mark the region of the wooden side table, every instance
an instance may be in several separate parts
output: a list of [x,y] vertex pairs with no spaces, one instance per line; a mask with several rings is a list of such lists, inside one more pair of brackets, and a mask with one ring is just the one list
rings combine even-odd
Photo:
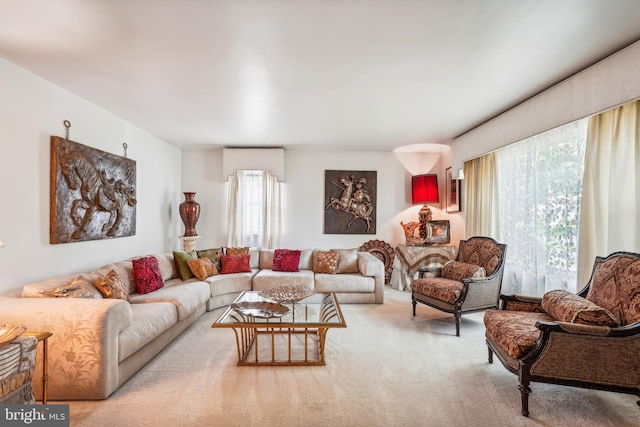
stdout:
[[52,336],[52,332],[30,332],[28,331],[23,333],[24,336],[32,336],[37,338],[38,342],[43,342],[43,363],[42,382],[43,390],[42,403],[47,405],[48,395],[48,390],[47,386],[48,378],[48,338]]

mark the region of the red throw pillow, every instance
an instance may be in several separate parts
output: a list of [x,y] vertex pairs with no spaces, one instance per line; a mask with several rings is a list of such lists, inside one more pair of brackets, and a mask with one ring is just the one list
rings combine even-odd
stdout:
[[295,272],[299,272],[299,266],[301,251],[299,250],[277,249],[274,252],[273,264],[272,269],[274,271]]
[[250,263],[250,255],[220,255],[221,267],[221,274],[225,274],[247,272],[251,272]]
[[164,283],[160,273],[157,259],[154,257],[144,257],[142,258],[132,260],[136,289],[139,294],[144,294],[152,292],[163,287]]

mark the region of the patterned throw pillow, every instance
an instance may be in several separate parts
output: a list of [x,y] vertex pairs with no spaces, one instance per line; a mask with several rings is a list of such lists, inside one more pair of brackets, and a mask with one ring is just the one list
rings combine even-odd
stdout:
[[563,290],[554,290],[544,294],[542,298],[542,308],[551,316],[557,320],[564,322],[575,323],[590,325],[616,327],[620,324],[619,320],[609,311],[579,296]]
[[221,269],[220,273],[225,274],[247,272],[251,272],[250,263],[250,255],[246,254],[247,255],[221,255]]
[[163,287],[164,285],[159,269],[157,258],[151,256],[132,260],[133,269],[137,293],[144,294],[152,292]]
[[299,250],[277,249],[274,252],[273,264],[272,271],[299,272],[299,266],[301,251]]
[[81,275],[75,278],[68,283],[55,289],[51,294],[53,296],[59,298],[102,298],[102,294],[86,279]]
[[181,278],[184,281],[194,276],[189,266],[187,261],[190,259],[198,259],[197,251],[193,250],[192,251],[186,252],[173,251],[173,256]]
[[230,256],[239,255],[245,255],[249,254],[249,247],[228,247],[225,249],[226,255],[232,255]]
[[448,279],[459,281],[466,278],[479,279],[486,277],[486,273],[484,268],[480,266],[472,264],[456,261],[450,261],[443,266],[441,276]]
[[105,276],[97,278],[95,282],[95,286],[100,292],[104,298],[117,299],[121,299],[129,302],[128,288],[120,278],[115,270],[111,269]]
[[212,249],[198,250],[197,253],[198,258],[207,258],[211,260],[218,270],[220,267],[220,256],[223,252],[223,248],[210,248]]
[[218,269],[211,260],[207,257],[204,257],[196,259],[191,259],[187,260],[188,265],[195,276],[200,280],[204,280],[208,277],[218,274]]
[[314,263],[313,267],[314,273],[335,274],[337,269],[339,254],[334,251],[314,251]]
[[357,253],[357,249],[333,249],[332,251],[338,253],[338,264],[337,268],[336,273],[358,273],[359,271],[357,261],[358,260]]

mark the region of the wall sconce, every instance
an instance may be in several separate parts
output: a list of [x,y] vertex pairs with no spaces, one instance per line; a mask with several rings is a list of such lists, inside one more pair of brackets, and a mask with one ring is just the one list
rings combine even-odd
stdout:
[[426,174],[424,175],[417,175],[412,177],[412,203],[414,204],[423,203],[424,204],[419,213],[419,237],[424,240],[427,236],[427,222],[432,220],[432,213],[427,203],[439,203],[439,192],[438,187],[437,174]]
[[466,179],[464,177],[464,173],[463,169],[459,169],[458,171],[458,175],[456,179],[458,180],[462,180]]
[[5,246],[3,242],[0,240],[0,248],[4,246]]

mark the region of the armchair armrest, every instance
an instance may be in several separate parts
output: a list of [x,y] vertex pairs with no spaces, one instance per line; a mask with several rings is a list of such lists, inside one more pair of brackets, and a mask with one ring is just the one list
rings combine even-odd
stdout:
[[536,322],[536,327],[543,332],[554,332],[572,334],[586,335],[606,337],[629,337],[637,335],[640,335],[640,322],[625,326],[619,327],[614,327],[590,325],[565,322]]
[[540,297],[517,295],[508,295],[500,294],[500,309],[504,310],[534,312],[545,312],[542,308],[542,298]]

